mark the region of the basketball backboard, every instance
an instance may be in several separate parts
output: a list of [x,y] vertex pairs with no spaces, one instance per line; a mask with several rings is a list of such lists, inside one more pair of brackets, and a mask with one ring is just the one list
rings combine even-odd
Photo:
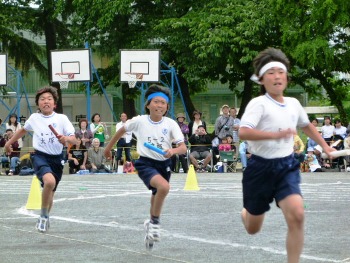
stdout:
[[92,79],[91,68],[90,53],[90,49],[77,49],[75,50],[51,50],[51,78],[52,82],[59,82],[65,79],[69,79],[70,82],[90,82]]
[[0,54],[0,86],[7,86],[7,54]]
[[142,82],[160,82],[160,50],[120,50],[120,82],[126,82],[135,80],[136,76],[135,75],[136,73],[143,74]]

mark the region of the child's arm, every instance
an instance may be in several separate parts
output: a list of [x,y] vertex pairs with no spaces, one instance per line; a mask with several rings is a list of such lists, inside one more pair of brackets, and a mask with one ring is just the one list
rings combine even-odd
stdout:
[[289,129],[283,130],[276,132],[271,132],[263,131],[246,127],[240,127],[239,132],[239,138],[242,140],[268,140],[275,139],[288,138],[293,136],[296,134],[296,130]]
[[176,154],[185,154],[187,151],[187,147],[185,143],[183,142],[182,142],[178,144],[176,148],[172,148],[165,150],[166,154],[164,156],[167,158],[169,158]]
[[11,139],[7,141],[4,147],[5,152],[9,155],[10,153],[11,155],[11,145],[20,138],[21,138],[28,132],[23,128],[22,128],[17,131],[16,132],[11,138]]
[[330,147],[325,141],[320,134],[316,129],[315,126],[310,123],[308,125],[302,128],[303,132],[309,137],[318,143],[322,148],[325,153],[329,156],[331,156],[329,152],[336,151],[336,149]]
[[126,131],[124,126],[123,126],[116,132],[109,142],[105,147],[104,151],[104,155],[108,161],[109,159],[110,161],[112,155],[111,151],[113,147],[116,143],[123,135]]

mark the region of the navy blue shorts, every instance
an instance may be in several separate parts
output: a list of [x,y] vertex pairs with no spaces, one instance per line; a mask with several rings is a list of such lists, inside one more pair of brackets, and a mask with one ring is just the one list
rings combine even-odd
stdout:
[[171,173],[171,168],[170,170],[171,163],[171,159],[166,159],[168,160],[162,161],[156,160],[141,156],[135,163],[135,167],[138,172],[138,174],[141,179],[150,191],[151,190],[152,190],[152,194],[155,195],[157,191],[157,189],[151,186],[150,182],[153,176],[160,174],[165,180],[169,182],[170,181]]
[[243,205],[251,215],[261,215],[270,209],[270,205],[274,198],[278,207],[278,202],[290,195],[295,194],[301,195],[300,184],[301,179],[300,176],[300,166],[299,161],[295,159],[293,155],[281,158],[271,159],[267,159],[253,155],[252,155],[248,162],[247,166],[243,173],[243,177],[242,181],[243,187]]
[[37,177],[40,180],[42,188],[44,185],[43,180],[43,176],[47,173],[52,173],[55,178],[56,182],[56,187],[55,185],[54,191],[56,191],[58,185],[62,177],[63,169],[63,167],[62,162],[63,158],[62,154],[58,155],[50,155],[36,150],[31,156],[31,158],[33,165],[34,170]]

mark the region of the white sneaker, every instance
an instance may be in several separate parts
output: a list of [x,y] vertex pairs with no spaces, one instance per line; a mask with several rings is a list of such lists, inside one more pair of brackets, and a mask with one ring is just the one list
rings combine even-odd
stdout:
[[49,219],[48,217],[44,217],[40,216],[38,219],[38,221],[36,225],[37,230],[42,233],[44,233],[48,231],[50,223],[49,224]]
[[146,248],[149,250],[153,249],[154,242],[156,242],[160,241],[160,224],[152,224],[148,218],[144,223],[144,227],[146,232],[145,241]]

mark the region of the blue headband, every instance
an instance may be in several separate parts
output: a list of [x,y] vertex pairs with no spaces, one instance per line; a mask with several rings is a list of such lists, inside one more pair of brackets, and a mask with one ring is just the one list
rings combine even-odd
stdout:
[[161,97],[165,99],[167,103],[169,102],[169,98],[165,93],[161,92],[156,92],[151,94],[147,97],[147,101],[149,101],[155,97]]

